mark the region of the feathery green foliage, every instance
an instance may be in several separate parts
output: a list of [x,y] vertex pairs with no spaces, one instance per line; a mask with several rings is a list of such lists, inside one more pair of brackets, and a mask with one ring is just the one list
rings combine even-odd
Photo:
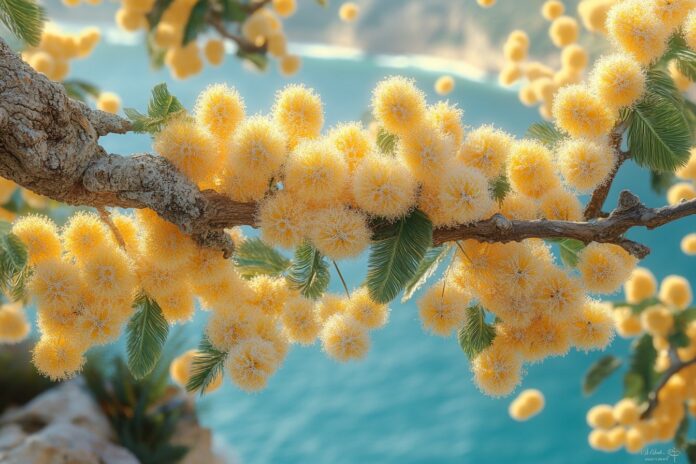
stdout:
[[46,17],[43,7],[38,4],[36,0],[0,0],[0,21],[17,37],[28,44],[36,47],[40,42],[44,24]]
[[629,369],[624,378],[624,396],[634,398],[640,401],[645,401],[655,384],[658,376],[654,368],[655,362],[657,358],[657,353],[654,347],[652,337],[647,333],[633,342],[631,346],[631,359]]
[[437,270],[440,264],[450,253],[452,249],[452,245],[443,245],[438,247],[433,247],[428,249],[420,263],[415,274],[405,287],[404,294],[401,300],[402,303],[411,299],[414,293],[418,291]]
[[677,68],[682,74],[692,81],[696,80],[696,53],[688,47],[684,39],[681,35],[676,34],[670,39],[668,51],[665,56],[665,60],[674,60]]
[[566,137],[551,123],[545,121],[532,124],[528,129],[526,136],[535,139],[544,144],[548,147],[552,148],[562,141]]
[[258,238],[250,238],[241,243],[235,251],[234,258],[234,262],[242,277],[247,278],[251,278],[262,274],[276,276],[280,275],[287,271],[292,262],[276,250],[268,245]]
[[398,136],[394,134],[388,132],[384,129],[380,127],[377,136],[377,145],[380,151],[385,154],[392,155],[395,153],[398,140]]
[[690,338],[686,332],[688,326],[692,321],[696,320],[696,308],[689,308],[674,314],[674,321],[672,330],[668,338],[670,345],[675,348],[681,348],[689,346],[691,342]]
[[680,106],[675,101],[656,93],[648,93],[644,99],[635,106],[628,116],[628,146],[633,159],[640,165],[656,171],[673,171],[687,162],[689,158],[692,138],[688,123]]
[[128,366],[134,378],[141,379],[152,371],[160,357],[169,332],[169,326],[162,313],[161,309],[156,301],[144,294],[140,294],[134,302],[134,306],[137,310],[128,323],[126,331],[127,341]]
[[478,305],[467,308],[467,318],[465,324],[458,332],[458,339],[460,346],[469,359],[473,359],[482,351],[491,345],[495,337],[495,327],[485,321],[486,314],[484,309]]
[[205,334],[198,347],[198,352],[193,359],[192,364],[192,374],[186,386],[186,390],[190,392],[200,391],[200,395],[204,395],[205,390],[218,375],[222,375],[222,372],[227,353],[215,349]]
[[496,178],[491,180],[489,184],[489,188],[491,195],[494,200],[498,202],[502,202],[511,190],[511,186],[508,179],[506,175],[502,174]]
[[208,26],[207,18],[208,11],[210,7],[209,0],[198,0],[192,9],[185,27],[183,37],[183,45],[185,46],[198,37],[198,35],[206,30]]
[[71,98],[81,101],[85,103],[89,100],[89,98],[97,99],[101,91],[97,86],[85,81],[77,79],[70,79],[62,82],[62,84]]
[[222,0],[222,16],[225,20],[235,22],[243,22],[247,18],[248,14],[242,4],[237,0]]
[[123,110],[133,125],[133,131],[141,133],[157,134],[166,124],[169,120],[185,112],[185,109],[178,99],[170,93],[165,83],[160,83],[152,89],[152,95],[148,107],[148,114],[145,115],[132,108],[126,108]]
[[623,363],[621,359],[611,355],[608,355],[603,357],[591,365],[584,377],[583,384],[583,392],[586,396],[592,394],[602,382],[623,365]]
[[25,298],[25,287],[32,270],[27,266],[28,257],[26,248],[16,235],[11,232],[11,224],[4,221],[0,221],[0,290],[7,296],[16,301]]
[[408,216],[384,227],[376,235],[370,249],[368,264],[367,284],[371,298],[375,301],[381,303],[387,303],[394,299],[400,291],[404,289],[417,273],[419,266],[432,242],[432,223],[422,211],[415,210]]
[[292,264],[287,274],[287,278],[291,288],[299,290],[302,295],[308,298],[317,299],[321,297],[328,286],[330,279],[329,265],[321,253],[309,242],[306,242],[296,249]]

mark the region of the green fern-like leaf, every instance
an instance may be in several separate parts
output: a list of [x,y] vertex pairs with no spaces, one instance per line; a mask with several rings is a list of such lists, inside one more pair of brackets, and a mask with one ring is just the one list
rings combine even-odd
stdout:
[[592,394],[602,382],[618,369],[623,364],[621,359],[611,355],[603,357],[590,366],[584,377],[583,384],[583,392],[586,396]]
[[36,47],[40,42],[44,24],[46,19],[45,10],[34,0],[0,0],[0,21],[17,37],[28,44]]
[[90,97],[94,99],[98,98],[101,92],[98,87],[88,82],[76,79],[70,79],[62,82],[62,84],[71,98],[87,103]]
[[469,359],[473,359],[482,351],[491,345],[495,337],[495,329],[493,325],[489,324],[485,321],[486,313],[482,307],[477,305],[467,308],[467,318],[464,326],[458,332],[458,339],[460,346]]
[[377,135],[377,145],[380,151],[385,154],[392,155],[395,153],[398,140],[398,136],[394,134],[388,132],[384,129],[380,128]]
[[545,121],[532,124],[527,131],[527,137],[529,137],[537,140],[551,148],[552,148],[559,143],[566,137],[551,123]]
[[434,247],[429,249],[420,263],[416,272],[410,282],[406,285],[402,299],[401,298],[402,303],[411,299],[414,293],[420,289],[437,270],[440,264],[449,254],[452,248],[450,245],[442,245],[444,246]]
[[583,242],[573,239],[567,239],[550,239],[548,242],[555,243],[559,246],[560,258],[565,265],[571,267],[576,267],[579,259],[579,254],[586,246]]
[[656,171],[665,171],[672,172],[689,160],[692,138],[688,123],[681,108],[674,101],[656,93],[649,93],[630,113],[628,120],[628,145],[633,159],[639,164]]
[[416,210],[407,217],[385,227],[378,233],[370,249],[368,264],[367,284],[371,298],[375,301],[381,303],[387,303],[395,298],[408,284],[415,276],[428,248],[432,245],[432,224],[426,215],[420,210]]
[[236,266],[241,275],[245,278],[251,278],[262,274],[274,276],[280,275],[287,271],[291,264],[290,260],[258,238],[249,238],[242,243],[235,251],[234,260]]
[[498,202],[502,202],[511,190],[511,186],[508,179],[505,175],[501,175],[491,180],[489,184],[489,188],[491,195],[494,200]]
[[140,379],[147,375],[155,366],[160,357],[169,332],[169,327],[157,302],[146,295],[140,294],[133,305],[137,310],[129,322],[126,330],[127,334],[127,349],[129,370],[136,379]]
[[192,374],[186,386],[187,391],[193,392],[200,391],[202,395],[210,384],[217,376],[221,374],[227,353],[220,351],[213,347],[208,338],[204,336],[199,345],[198,352],[193,359],[192,364]]
[[654,368],[655,362],[657,358],[657,353],[654,347],[652,337],[646,334],[634,341],[631,347],[631,358],[629,370],[624,377],[624,396],[634,398],[640,401],[646,400],[650,391],[652,390],[657,380],[658,375]]
[[302,295],[308,298],[317,299],[321,297],[328,286],[330,279],[329,267],[325,258],[308,241],[297,248],[294,257],[292,264],[288,272],[287,278],[292,288],[300,291]]
[[183,37],[183,45],[185,46],[197,38],[199,34],[205,31],[208,25],[206,17],[210,7],[209,0],[198,0],[192,9],[185,27]]
[[133,131],[143,133],[157,134],[169,120],[185,112],[185,109],[178,99],[170,93],[165,83],[156,85],[152,90],[152,96],[148,105],[148,114],[145,115],[132,108],[124,108],[124,112],[131,122],[133,127]]

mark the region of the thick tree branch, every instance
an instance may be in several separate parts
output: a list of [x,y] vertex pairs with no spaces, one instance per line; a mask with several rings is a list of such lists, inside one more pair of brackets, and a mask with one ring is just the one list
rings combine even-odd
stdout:
[[[229,256],[233,248],[232,240],[224,233],[224,229],[241,225],[256,225],[256,204],[236,202],[212,190],[201,191],[164,158],[150,154],[137,154],[130,156],[108,155],[98,143],[99,136],[109,133],[123,133],[129,130],[130,124],[119,117],[93,110],[68,98],[63,87],[50,81],[29,67],[0,39],[0,175],[38,193],[65,203],[97,207],[150,208],[205,246],[221,249]],[[649,248],[624,238],[625,232],[634,227],[654,228],[686,216],[696,214],[696,200],[656,209],[647,208],[630,192],[622,192],[618,206],[608,217],[585,222],[552,221],[546,220],[521,221],[509,220],[499,215],[476,223],[434,230],[433,241],[435,245],[450,241],[473,239],[488,242],[518,241],[530,238],[573,238],[588,244],[593,241],[618,244],[640,259],[649,253]]]

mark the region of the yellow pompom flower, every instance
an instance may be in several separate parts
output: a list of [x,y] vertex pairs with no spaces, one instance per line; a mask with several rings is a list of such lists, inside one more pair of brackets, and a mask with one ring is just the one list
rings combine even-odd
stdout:
[[542,411],[545,405],[545,399],[543,393],[536,389],[527,389],[520,393],[511,403],[509,407],[509,413],[512,418],[518,421],[525,421],[538,414]]
[[257,315],[254,308],[244,305],[234,305],[214,310],[208,321],[206,328],[206,333],[211,343],[216,349],[226,352],[230,350],[244,340],[250,337],[253,332],[253,325],[257,319]]
[[71,341],[65,337],[42,337],[35,346],[32,355],[32,360],[38,371],[52,380],[57,381],[68,379],[75,375],[82,367],[85,361],[81,347]]
[[672,314],[669,309],[661,305],[654,305],[642,311],[640,315],[641,324],[644,330],[653,336],[666,337],[670,332],[674,324],[674,319]]
[[33,274],[29,283],[29,288],[37,303],[37,305],[48,308],[53,307],[58,307],[62,308],[71,307],[77,303],[81,286],[78,271],[76,267],[64,261],[57,259],[51,259],[42,262],[35,266]]
[[93,301],[87,301],[81,307],[81,311],[77,322],[79,329],[79,333],[84,342],[88,347],[102,345],[113,342],[118,339],[121,327],[125,321],[123,317],[119,314],[109,310],[109,308],[96,302],[93,298],[89,299]]
[[687,44],[692,50],[696,50],[696,10],[692,10],[687,16],[682,26],[682,33],[685,40]]
[[31,265],[35,265],[44,261],[61,258],[62,249],[57,228],[53,221],[43,216],[28,215],[20,218],[13,224],[12,231],[27,248],[28,262]]
[[213,39],[206,41],[204,48],[204,54],[209,63],[214,66],[219,66],[223,62],[225,54],[225,46],[222,40]]
[[507,163],[507,171],[509,180],[513,189],[529,197],[538,198],[547,191],[560,186],[560,180],[556,173],[551,153],[545,146],[538,142],[529,140],[524,140],[513,144]]
[[683,253],[690,255],[696,255],[696,233],[691,233],[684,236],[680,243],[680,247]]
[[561,88],[558,92],[553,104],[553,115],[559,128],[576,138],[582,137],[593,138],[608,134],[614,126],[615,115],[597,96],[593,94],[583,85],[572,85]]
[[132,264],[126,253],[116,246],[103,246],[96,250],[94,255],[81,263],[81,273],[85,284],[95,293],[105,298],[131,297],[135,290],[136,280]]
[[578,253],[578,261],[577,268],[581,275],[585,286],[590,292],[608,294],[615,292],[630,276],[637,261],[617,245],[592,242]]
[[417,128],[425,118],[426,112],[426,106],[424,94],[415,86],[414,81],[401,77],[394,76],[381,81],[374,90],[372,101],[373,114],[376,120],[388,131],[395,134],[404,135]]
[[584,305],[582,311],[571,318],[569,331],[570,341],[577,348],[588,351],[591,350],[601,350],[607,347],[612,341],[614,334],[614,323],[611,304],[606,303],[594,300],[587,300]]
[[636,427],[632,427],[627,430],[625,439],[625,443],[626,451],[633,454],[640,452],[643,447],[644,447],[645,443],[644,435],[640,429]]
[[613,5],[617,3],[618,0],[582,0],[578,6],[578,12],[586,29],[591,32],[606,34],[607,32],[605,23],[608,12]]
[[447,136],[434,125],[430,123],[426,123],[417,127],[400,137],[397,149],[398,156],[409,169],[414,177],[422,182],[426,182],[443,173],[446,161],[454,157],[453,140]]
[[584,139],[570,139],[562,144],[558,149],[557,154],[560,170],[567,184],[581,192],[590,192],[606,181],[615,164],[616,156],[612,148],[605,143]]
[[27,337],[31,329],[31,326],[28,321],[24,312],[20,306],[16,304],[14,305],[3,305],[0,309],[0,344],[12,344],[19,343]]
[[675,275],[669,275],[662,280],[658,296],[659,300],[665,304],[669,305],[681,310],[687,308],[691,303],[693,299],[691,286],[688,280],[681,276]]
[[670,32],[660,21],[655,12],[654,3],[646,5],[645,0],[626,0],[617,4],[610,9],[607,16],[606,25],[609,35],[620,48],[634,56],[636,60],[643,65],[647,65],[662,55],[665,51],[667,38]]
[[614,418],[618,424],[626,426],[634,425],[635,423],[639,421],[641,412],[637,403],[631,398],[625,398],[616,403],[613,409],[613,414]]
[[563,48],[561,56],[562,68],[577,71],[583,71],[587,66],[589,59],[587,51],[581,46],[577,44],[572,44]]
[[428,108],[426,117],[429,122],[437,127],[446,135],[451,137],[455,147],[459,147],[463,141],[464,131],[461,122],[463,112],[460,108],[447,102],[439,102]]
[[601,404],[593,407],[587,412],[586,419],[588,425],[596,429],[605,430],[611,429],[616,423],[613,413],[613,406],[606,404]]
[[581,221],[583,217],[582,207],[577,196],[561,187],[550,190],[539,199],[539,209],[543,217],[550,220],[575,221]]
[[285,188],[298,200],[305,203],[328,204],[340,198],[346,188],[349,177],[348,167],[346,162],[338,151],[327,141],[317,141],[307,140],[298,145],[285,163]]
[[482,7],[483,8],[489,8],[495,5],[497,0],[477,0],[478,5]]
[[321,330],[320,337],[323,350],[332,358],[341,362],[346,362],[359,359],[364,358],[369,350],[370,345],[370,341],[366,327],[355,320],[352,316],[345,314],[335,314],[328,319]]
[[408,170],[399,160],[384,155],[370,154],[364,158],[355,171],[352,181],[352,191],[356,204],[364,211],[370,214],[392,219],[404,216],[414,205],[416,201],[417,183]]
[[[525,361],[534,362],[538,362],[549,356],[562,356],[566,355],[570,348],[570,344],[569,329],[566,321],[559,320],[558,316],[553,314],[537,316],[527,328],[527,345],[521,353]],[[576,312],[573,312],[569,317],[570,320]]]
[[254,116],[241,122],[234,134],[229,150],[228,167],[232,172],[251,176],[269,177],[279,170],[287,155],[285,139],[282,134],[268,118],[258,116]]
[[552,21],[565,13],[565,6],[561,1],[557,0],[547,0],[542,6],[541,14],[546,20]]
[[577,41],[579,33],[579,26],[576,20],[569,16],[561,16],[554,19],[549,30],[549,35],[553,44],[557,47],[561,48],[569,45]]
[[260,309],[266,316],[277,317],[281,314],[285,303],[290,296],[290,290],[287,285],[285,279],[263,275],[258,275],[249,281],[250,292],[245,302],[250,306]]
[[[499,74],[499,83],[504,86],[510,86],[522,78],[522,69],[519,64],[515,63],[506,63],[501,70]],[[527,104],[524,100],[523,104]]]
[[652,0],[654,13],[663,26],[669,29],[675,29],[681,25],[685,20],[690,11],[696,8],[696,0]]
[[180,286],[180,287],[158,298],[157,301],[162,311],[163,316],[169,324],[180,323],[184,323],[189,321],[194,317],[195,307],[194,297],[189,286]]
[[637,304],[654,296],[657,292],[657,282],[655,277],[649,269],[638,267],[632,271],[630,276],[624,285],[624,292],[626,297],[626,301],[631,304]]
[[477,169],[464,166],[455,166],[446,170],[439,187],[439,200],[444,212],[448,219],[448,223],[453,225],[469,223],[478,220],[483,219],[493,205],[489,190],[487,178]]
[[288,340],[283,335],[274,318],[261,316],[257,318],[253,326],[253,333],[257,336],[273,344],[275,352],[275,359],[278,367],[282,362],[288,353],[290,346]]
[[83,212],[78,212],[73,214],[64,227],[61,234],[64,246],[67,252],[79,260],[85,260],[94,256],[98,249],[102,247],[115,246],[111,233],[96,214]]
[[615,308],[613,314],[615,326],[618,334],[624,338],[630,338],[638,335],[642,333],[642,326],[639,317],[632,312],[631,308],[627,307],[622,307],[618,308]]
[[641,98],[645,91],[646,83],[646,75],[640,64],[628,54],[618,53],[603,57],[595,63],[590,79],[592,88],[602,102],[614,108],[619,109],[630,106]]
[[351,316],[358,322],[369,329],[376,329],[384,326],[387,322],[389,315],[389,309],[387,305],[378,303],[372,300],[369,294],[367,287],[362,287],[351,294],[350,300],[347,302],[346,313]]
[[220,177],[215,180],[215,189],[231,198],[233,200],[239,202],[260,202],[265,196],[271,183],[272,177],[270,174],[263,175],[254,173],[253,171],[243,171],[233,172],[229,169],[224,169]]
[[296,55],[287,54],[280,59],[279,64],[280,71],[283,76],[288,77],[295,75],[300,69],[302,64],[302,61],[300,57]]
[[265,388],[268,379],[273,373],[277,366],[276,354],[273,344],[259,337],[253,337],[241,342],[238,346],[231,350],[225,362],[225,368],[233,382],[244,391],[251,392],[258,391]]
[[511,192],[504,198],[500,205],[500,213],[508,219],[521,220],[532,220],[537,218],[538,212],[538,205],[534,199],[515,192]]
[[120,97],[116,94],[112,92],[101,92],[97,100],[96,105],[99,110],[114,114],[118,112],[121,106],[121,101]]
[[434,87],[436,92],[440,95],[447,95],[453,91],[455,87],[455,81],[453,77],[449,75],[445,75],[438,78],[436,82]]
[[332,129],[328,136],[331,142],[335,147],[343,156],[347,163],[350,171],[353,172],[359,164],[363,158],[367,156],[374,148],[369,136],[360,123],[349,123],[342,124]]
[[463,325],[466,319],[466,311],[469,301],[469,299],[463,291],[454,285],[445,285],[443,290],[443,282],[438,282],[429,289],[418,302],[419,312],[422,323],[425,329],[439,336],[447,337],[451,335],[452,331],[457,330]]
[[312,242],[319,251],[330,259],[339,260],[357,256],[368,246],[372,235],[367,223],[366,217],[360,212],[346,208],[331,207],[314,212],[311,218],[311,227],[309,236]]
[[[170,376],[174,382],[181,387],[185,388],[193,373],[195,358],[199,352],[196,350],[189,350],[172,360],[169,369]],[[205,393],[211,393],[219,388],[222,383],[222,373],[219,371],[218,373],[204,390]]]
[[231,265],[230,261],[224,258],[222,251],[196,246],[184,270],[193,284],[201,284],[210,281],[218,280],[227,274]]
[[485,394],[494,397],[499,397],[509,395],[516,387],[520,383],[521,375],[522,363],[518,354],[510,350],[501,343],[496,343],[494,339],[493,344],[485,349],[474,358],[472,365],[472,370],[474,374],[474,380],[479,389]]
[[315,310],[313,301],[301,296],[297,296],[287,300],[280,318],[283,327],[283,331],[288,340],[292,342],[307,345],[314,343],[321,329]]
[[344,2],[339,9],[339,17],[342,21],[347,22],[351,22],[355,21],[358,17],[360,10],[359,6],[354,2]]
[[140,240],[138,227],[133,217],[129,215],[119,214],[113,214],[112,219],[113,223],[124,242],[127,252],[134,253],[138,250]]
[[277,125],[287,136],[292,146],[302,139],[318,137],[324,123],[323,106],[320,98],[314,91],[301,85],[289,85],[276,95],[276,100],[273,109],[273,118]]
[[316,305],[316,314],[321,323],[325,323],[330,317],[336,314],[344,314],[347,310],[349,301],[344,297],[340,295],[329,293],[325,293]]
[[562,269],[554,267],[547,267],[541,275],[537,284],[532,291],[532,303],[535,310],[541,314],[546,314],[554,318],[563,320],[574,315],[580,311],[585,300],[585,296],[580,283],[577,279],[572,277]]
[[667,200],[670,205],[675,205],[680,203],[684,201],[688,201],[692,200],[696,198],[696,187],[691,183],[685,182],[681,182],[675,184],[671,186],[667,192]]
[[277,14],[283,17],[288,17],[293,15],[297,9],[297,5],[296,0],[273,0],[272,4],[274,9]]
[[159,217],[154,211],[147,209],[140,209],[136,214],[143,231],[143,253],[156,260],[160,267],[177,268],[184,265],[189,262],[194,252],[196,246],[190,237],[179,230],[177,226]]
[[166,158],[194,182],[200,182],[208,180],[214,175],[219,164],[219,159],[214,140],[199,126],[189,118],[179,117],[169,122],[156,136],[154,142],[154,149],[162,156]]
[[233,135],[235,131],[245,117],[245,102],[236,89],[228,87],[226,84],[216,84],[210,86],[199,95],[196,102],[195,111],[196,120],[200,126],[205,127],[217,140],[226,140]]
[[512,139],[508,134],[489,125],[484,125],[474,130],[468,134],[457,156],[464,164],[478,169],[488,177],[493,178],[499,175],[504,165],[512,146]]
[[293,248],[302,243],[306,231],[305,218],[305,211],[301,204],[292,196],[286,192],[279,192],[266,200],[260,205],[258,216],[258,222],[261,233],[261,238],[270,245],[277,245],[286,248]]
[[528,50],[528,46],[516,41],[507,41],[503,47],[503,54],[506,60],[515,63],[519,63],[523,61],[527,58]]

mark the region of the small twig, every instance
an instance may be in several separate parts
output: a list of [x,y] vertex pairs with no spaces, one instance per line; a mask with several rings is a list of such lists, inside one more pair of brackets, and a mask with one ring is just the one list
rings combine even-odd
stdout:
[[231,32],[226,28],[221,18],[216,15],[209,15],[207,21],[221,36],[235,42],[240,50],[250,53],[264,53],[267,51],[267,47],[266,43],[260,46],[256,45],[245,38]]
[[332,260],[333,264],[342,284],[345,292],[349,300],[351,296],[345,280],[336,261]]
[[126,250],[126,244],[120,232],[114,223],[109,212],[103,207],[96,207],[101,220],[107,225],[111,231],[120,247],[124,250]]

